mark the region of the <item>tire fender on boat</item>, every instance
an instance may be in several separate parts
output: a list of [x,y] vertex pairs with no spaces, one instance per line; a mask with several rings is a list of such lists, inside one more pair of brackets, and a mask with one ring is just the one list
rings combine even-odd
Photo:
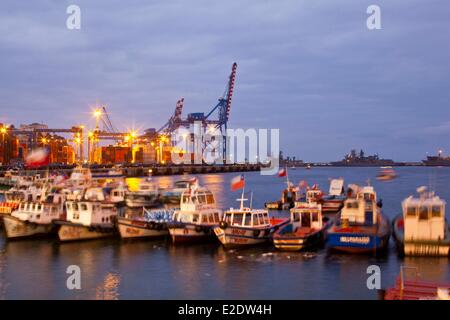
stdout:
[[219,225],[220,228],[222,229],[226,229],[228,227],[228,223],[224,221],[221,221]]
[[260,230],[254,230],[253,232],[253,236],[256,237],[258,237],[260,234]]

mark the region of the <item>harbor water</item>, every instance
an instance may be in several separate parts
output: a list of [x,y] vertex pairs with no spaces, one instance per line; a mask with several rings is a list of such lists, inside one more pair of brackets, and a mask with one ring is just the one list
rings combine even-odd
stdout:
[[[381,287],[391,286],[399,273],[401,265],[418,266],[421,276],[429,280],[440,282],[450,281],[449,258],[399,258],[392,239],[388,253],[378,257],[330,253],[324,248],[298,253],[278,252],[270,245],[245,249],[225,250],[218,244],[172,245],[169,240],[147,241],[122,241],[118,239],[109,239],[61,244],[56,240],[31,240],[8,242],[1,233],[0,242],[0,299],[377,299],[376,290],[369,290],[367,286],[367,268],[371,265],[379,265],[381,272]],[[389,182],[376,181],[378,168],[305,168],[289,169],[289,178],[294,184],[304,179],[310,184],[318,183],[322,189],[328,190],[329,178],[343,177],[347,183],[367,184],[368,178],[383,201],[383,213],[391,219],[401,212],[401,201],[409,195],[415,194],[417,187],[423,185],[430,187],[442,198],[450,202],[450,168],[430,167],[404,167],[396,169],[399,177]],[[273,176],[263,176],[258,172],[245,173],[247,191],[253,191],[253,207],[263,207],[264,202],[278,199],[286,183],[286,179]],[[221,208],[237,207],[240,192],[230,192],[230,181],[237,173],[197,175],[201,185],[205,185],[213,191]],[[69,265],[78,265],[81,271],[81,290],[68,290],[66,283],[69,276],[66,272]],[[163,186],[169,186],[181,176],[154,177]],[[134,178],[127,180],[132,188],[139,180]],[[288,215],[276,211],[274,215]]]

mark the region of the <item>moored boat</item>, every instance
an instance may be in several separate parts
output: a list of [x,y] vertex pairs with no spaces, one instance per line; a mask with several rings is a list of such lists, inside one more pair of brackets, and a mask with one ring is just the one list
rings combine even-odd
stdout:
[[161,189],[160,191],[161,197],[161,202],[165,204],[173,204],[179,206],[181,199],[182,193],[188,189],[192,185],[196,183],[196,178],[191,179],[181,180],[175,181],[175,183],[170,187],[165,189]]
[[237,200],[241,202],[240,208],[238,209],[231,208],[224,213],[224,217],[218,226],[213,229],[217,237],[222,244],[226,248],[247,246],[265,243],[269,241],[274,232],[287,223],[289,219],[283,218],[279,218],[269,217],[268,211],[263,209],[256,209],[244,207],[244,201],[248,200],[244,198],[244,191],[242,197]]
[[329,248],[341,251],[353,253],[377,253],[382,251],[387,248],[389,241],[391,231],[388,219],[382,214],[380,202],[377,202],[377,196],[373,186],[365,186],[356,191],[356,197],[347,198],[344,203],[343,207],[332,226],[328,231],[327,244]]
[[289,180],[288,170],[287,167],[280,169],[278,173],[278,177],[286,177],[286,188],[282,191],[280,200],[265,203],[265,208],[275,210],[288,210],[294,206],[296,202],[302,200],[300,193],[300,188],[293,185]]
[[279,229],[273,236],[273,242],[275,247],[280,250],[291,251],[296,251],[320,245],[324,243],[326,236],[327,229],[331,226],[331,219],[322,216],[322,205],[315,203],[299,203],[296,207],[291,209],[290,223]]
[[190,190],[183,191],[180,206],[180,210],[176,210],[173,215],[173,221],[168,224],[169,232],[173,243],[194,242],[208,242],[216,240],[212,228],[220,223],[222,215],[222,211],[217,208],[215,199],[213,193],[209,190],[203,187],[191,186]]
[[344,180],[341,178],[337,179],[332,179],[330,182],[330,186],[329,191],[327,195],[322,195],[320,202],[322,205],[322,212],[325,214],[332,214],[336,213],[341,209],[346,198],[344,187]]
[[125,199],[126,205],[129,207],[138,208],[145,207],[149,208],[150,207],[154,207],[160,204],[159,189],[149,178],[144,181],[140,181],[138,190],[134,191],[130,191],[126,193]]
[[47,194],[43,200],[38,202],[29,202],[25,201],[20,203],[19,207],[9,215],[4,217],[5,236],[9,239],[17,239],[41,236],[48,236],[54,234],[56,230],[56,228],[53,222],[64,217],[64,197],[57,189]]
[[[379,290],[381,300],[450,300],[450,283],[442,283],[434,282],[423,279],[419,276],[418,267],[401,266],[400,274],[397,278],[394,286],[385,290]],[[410,275],[407,273],[413,273]]]
[[118,217],[118,227],[120,235],[122,239],[141,238],[151,238],[149,239],[164,237],[169,235],[167,224],[173,220],[174,209],[158,209],[148,210],[143,207],[143,214],[136,216],[130,216],[126,215],[123,217]]
[[66,208],[66,219],[54,222],[59,225],[58,236],[60,241],[68,241],[85,240],[115,236],[117,232],[116,223],[117,217],[123,215],[124,208],[123,199],[117,199],[111,196],[114,190],[109,188],[87,188],[84,193],[81,200],[69,200],[65,202]]
[[396,217],[393,222],[393,235],[400,253],[409,256],[448,256],[450,253],[450,230],[445,215],[445,201],[437,196],[432,192],[427,192],[426,187],[418,187],[419,197],[408,196],[402,203],[403,214]]

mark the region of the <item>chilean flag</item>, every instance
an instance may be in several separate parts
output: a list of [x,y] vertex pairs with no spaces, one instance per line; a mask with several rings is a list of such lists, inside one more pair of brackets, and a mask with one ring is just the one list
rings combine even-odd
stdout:
[[240,175],[235,177],[231,180],[231,190],[233,191],[237,191],[235,190],[241,189],[245,187],[245,180],[244,175]]
[[278,173],[278,177],[285,177],[287,175],[287,171],[286,168],[283,168],[279,170]]
[[49,163],[50,154],[48,149],[46,148],[41,148],[33,150],[27,157],[26,156],[25,163],[26,167],[31,168],[37,168],[43,166],[47,166]]

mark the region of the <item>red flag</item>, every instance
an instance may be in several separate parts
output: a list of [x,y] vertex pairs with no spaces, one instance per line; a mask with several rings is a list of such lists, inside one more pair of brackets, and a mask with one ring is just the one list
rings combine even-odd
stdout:
[[35,168],[43,166],[47,166],[49,163],[50,154],[48,149],[46,148],[41,148],[33,150],[27,157],[26,156],[25,163],[26,167],[31,168]]
[[235,177],[231,180],[231,190],[233,191],[237,191],[235,190],[241,189],[245,187],[245,180],[244,175],[240,175]]
[[278,177],[285,177],[287,173],[287,172],[285,168],[283,168],[279,170],[278,173]]

